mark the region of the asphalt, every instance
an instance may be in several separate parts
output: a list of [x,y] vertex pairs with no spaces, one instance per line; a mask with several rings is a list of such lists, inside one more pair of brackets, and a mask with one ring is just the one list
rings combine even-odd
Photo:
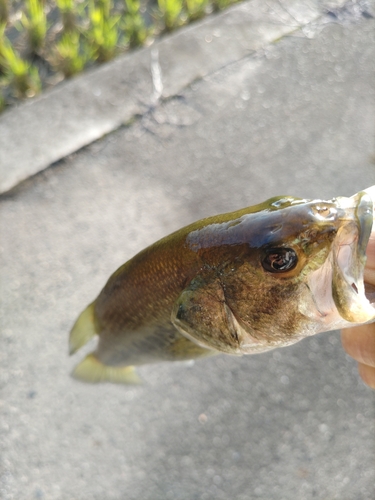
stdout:
[[[0,354],[0,499],[122,500],[273,499],[373,500],[375,496],[375,395],[358,377],[355,362],[343,353],[338,332],[325,333],[283,349],[251,357],[220,356],[191,363],[171,363],[140,367],[143,386],[89,385],[72,380],[68,374],[85,352],[67,357],[68,332],[78,313],[97,295],[110,273],[147,244],[198,218],[247,206],[281,193],[320,199],[352,194],[374,183],[375,123],[375,7],[374,2],[266,2],[250,1],[185,29],[155,45],[92,72],[6,114],[0,120],[1,172],[18,168],[10,145],[18,146],[19,171],[10,173],[0,200],[1,309]],[[132,58],[144,58],[144,76],[135,87],[127,115],[112,105],[119,117],[110,119],[106,100],[93,113],[82,96],[99,81],[103,93],[109,81],[119,94],[128,63],[138,68]],[[35,134],[36,124],[48,116],[48,101],[58,107],[58,99],[80,113],[59,113],[66,126],[53,128],[48,120]],[[43,133],[37,147],[44,159],[26,173],[20,158],[34,159],[30,143]],[[74,142],[74,137],[86,127],[97,128],[97,135]],[[248,50],[245,41],[258,33],[260,41]],[[65,136],[59,155],[51,156],[61,137]],[[228,50],[234,39],[244,50]],[[259,20],[264,9],[272,22]],[[188,68],[197,59],[195,72]],[[225,42],[211,45],[223,36]]]

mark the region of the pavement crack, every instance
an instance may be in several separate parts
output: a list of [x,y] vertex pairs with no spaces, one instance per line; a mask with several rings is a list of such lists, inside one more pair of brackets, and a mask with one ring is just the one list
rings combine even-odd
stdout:
[[162,73],[161,68],[159,62],[159,51],[156,47],[151,50],[151,72],[153,87],[153,92],[151,100],[154,106],[158,102],[162,94],[163,90]]

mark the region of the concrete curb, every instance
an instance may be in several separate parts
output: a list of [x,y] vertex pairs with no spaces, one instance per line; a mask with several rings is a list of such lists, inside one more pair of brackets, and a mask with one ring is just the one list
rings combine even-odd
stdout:
[[119,57],[106,65],[96,68],[66,82],[34,99],[8,111],[0,117],[0,193],[6,192],[23,180],[114,130],[137,115],[143,114],[161,98],[167,98],[180,92],[194,80],[202,78],[224,66],[260,50],[284,36],[302,28],[322,15],[323,9],[321,2],[316,1],[284,0],[283,4],[275,0],[271,0],[266,3],[260,0],[251,0],[181,30],[155,43],[151,46]]

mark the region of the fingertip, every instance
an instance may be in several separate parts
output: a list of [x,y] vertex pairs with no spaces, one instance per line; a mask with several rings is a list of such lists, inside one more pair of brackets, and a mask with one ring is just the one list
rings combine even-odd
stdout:
[[352,347],[352,345],[355,341],[355,334],[358,328],[346,328],[341,330],[341,339],[343,347],[347,354],[351,355]]
[[366,251],[367,259],[366,267],[374,269],[375,267],[375,230],[373,227],[373,231],[371,234],[367,247]]
[[364,325],[358,327],[345,329],[341,333],[341,337],[343,346],[346,352],[358,362],[370,366],[375,367],[375,323]]
[[363,364],[364,363],[359,363],[358,368],[359,373],[364,383],[370,387],[370,388],[375,389],[375,367]]

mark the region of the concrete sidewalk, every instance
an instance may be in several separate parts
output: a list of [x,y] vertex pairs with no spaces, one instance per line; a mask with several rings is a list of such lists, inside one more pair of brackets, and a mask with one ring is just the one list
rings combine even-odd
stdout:
[[[1,195],[0,367],[0,499],[123,500],[210,499],[263,500],[320,499],[373,500],[375,493],[375,394],[360,382],[355,363],[343,353],[338,332],[323,334],[290,347],[261,355],[241,358],[222,356],[193,363],[160,364],[139,369],[145,385],[135,388],[110,385],[90,386],[73,381],[68,374],[85,352],[68,359],[67,340],[70,327],[81,309],[96,296],[111,272],[146,245],[195,219],[249,205],[279,194],[321,198],[351,194],[374,183],[375,39],[374,3],[352,2],[328,15],[320,2],[266,2],[274,21],[261,29],[259,46],[247,50],[257,25],[250,27],[249,19],[258,19],[261,2],[248,2],[190,27],[161,42],[154,60],[151,47],[134,55],[145,61],[135,64],[130,55],[68,84],[0,119],[1,165],[23,163],[30,139],[21,142],[24,152],[12,152],[14,126],[31,138],[37,115],[45,135],[35,151],[43,160],[2,186],[9,191]],[[123,84],[136,93],[130,103],[123,97],[108,110],[108,95],[87,110],[96,87],[103,95],[110,81],[121,97],[121,86],[108,74],[113,70],[122,79],[127,63],[143,73],[137,85]],[[50,165],[56,140],[61,156],[73,153],[11,189],[21,178]],[[287,14],[304,27],[285,31]],[[61,129],[62,114],[57,100],[69,109],[67,125]],[[85,129],[99,131],[97,136],[88,134],[80,145]],[[104,134],[108,134],[83,149],[77,148]],[[280,26],[280,40],[275,41],[277,18]],[[200,67],[189,74],[195,57]],[[245,49],[230,52],[236,42]],[[224,43],[214,44],[215,32]],[[75,145],[70,140],[82,133]],[[208,25],[212,36],[206,40]]]
[[352,13],[346,12],[345,1],[325,2],[306,0],[290,0],[286,2],[253,0],[241,4],[218,15],[209,17],[202,22],[188,27],[160,40],[148,48],[126,54],[109,63],[63,83],[52,90],[1,115],[0,122],[0,193],[7,191],[23,180],[132,120],[137,116],[143,115],[160,101],[177,95],[193,82],[251,54],[262,54],[265,48],[287,34],[313,32],[314,25],[330,5],[332,13],[336,12],[352,18]]

